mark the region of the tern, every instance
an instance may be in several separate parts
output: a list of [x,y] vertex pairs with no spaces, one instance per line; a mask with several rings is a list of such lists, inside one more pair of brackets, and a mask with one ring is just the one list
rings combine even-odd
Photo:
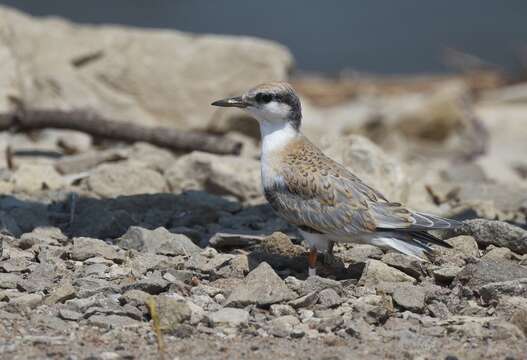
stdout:
[[335,242],[343,242],[374,245],[383,249],[391,249],[426,262],[434,250],[430,246],[452,247],[427,231],[432,230],[444,230],[461,226],[460,222],[412,210],[399,203],[390,201],[378,191],[361,180],[349,169],[328,157],[301,133],[302,112],[300,100],[292,86],[285,82],[269,82],[254,87],[241,95],[212,102],[214,106],[242,108],[258,121],[261,134],[261,178],[265,197],[277,214],[297,227],[309,247],[308,262],[308,276],[316,275],[317,252],[327,253]]

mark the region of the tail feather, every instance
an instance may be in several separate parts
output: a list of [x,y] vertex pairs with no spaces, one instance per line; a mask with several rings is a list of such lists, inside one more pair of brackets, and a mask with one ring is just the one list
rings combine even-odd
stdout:
[[436,245],[447,248],[452,248],[452,246],[446,242],[425,231],[420,231],[416,232],[413,232],[409,234],[414,237],[417,241],[427,243],[425,244],[432,245]]
[[444,229],[449,229],[458,227],[462,225],[462,223],[456,220],[443,218],[441,217],[426,213],[418,212],[413,212],[412,215],[416,223],[407,229],[416,231],[421,230],[428,230],[435,229],[439,230]]
[[386,249],[392,249],[421,261],[430,262],[430,258],[433,250],[428,245],[413,238],[408,233],[398,234],[391,233],[393,234],[384,234],[372,239],[371,243],[376,246]]

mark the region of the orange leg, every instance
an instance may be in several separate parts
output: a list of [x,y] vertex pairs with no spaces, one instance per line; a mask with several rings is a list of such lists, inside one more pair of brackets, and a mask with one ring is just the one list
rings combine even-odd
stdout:
[[317,251],[317,249],[315,248],[311,248],[309,253],[308,256],[308,267],[309,265],[308,274],[310,276],[315,276],[316,274]]

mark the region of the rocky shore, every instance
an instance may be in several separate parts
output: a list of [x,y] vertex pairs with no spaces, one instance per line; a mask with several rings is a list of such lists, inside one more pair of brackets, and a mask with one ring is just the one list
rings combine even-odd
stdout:
[[[50,129],[28,133],[0,131],[0,358],[135,359],[277,359],[407,358],[412,359],[524,359],[527,350],[527,90],[498,81],[482,86],[461,75],[424,81],[428,86],[409,86],[409,79],[390,80],[390,87],[376,79],[347,80],[360,85],[351,91],[338,81],[292,78],[302,95],[305,133],[330,155],[394,201],[404,202],[416,209],[464,220],[464,226],[452,233],[440,234],[453,248],[438,249],[432,263],[421,263],[409,257],[365,245],[336,245],[334,258],[319,259],[319,276],[307,278],[306,250],[296,230],[274,214],[264,200],[260,186],[258,136],[256,125],[236,111],[219,113],[208,105],[212,100],[237,93],[263,80],[287,79],[293,60],[287,49],[275,43],[251,38],[190,35],[171,31],[82,26],[55,19],[35,19],[2,6],[0,18],[0,112],[12,111],[14,102],[37,108],[64,109],[88,108],[123,121],[215,132],[244,143],[240,155],[219,155],[201,152],[176,153],[145,143],[128,144],[97,139],[80,132]],[[321,101],[330,88],[340,90],[337,102]]]

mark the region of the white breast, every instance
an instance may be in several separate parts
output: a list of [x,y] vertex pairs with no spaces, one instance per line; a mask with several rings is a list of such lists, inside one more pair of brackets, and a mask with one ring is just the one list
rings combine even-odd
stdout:
[[279,173],[279,161],[280,153],[286,145],[298,135],[298,131],[289,124],[285,123],[278,124],[265,121],[260,121],[260,128],[262,136],[261,155],[261,170],[262,184],[264,188],[271,188],[278,185],[278,186],[283,185],[284,179]]

